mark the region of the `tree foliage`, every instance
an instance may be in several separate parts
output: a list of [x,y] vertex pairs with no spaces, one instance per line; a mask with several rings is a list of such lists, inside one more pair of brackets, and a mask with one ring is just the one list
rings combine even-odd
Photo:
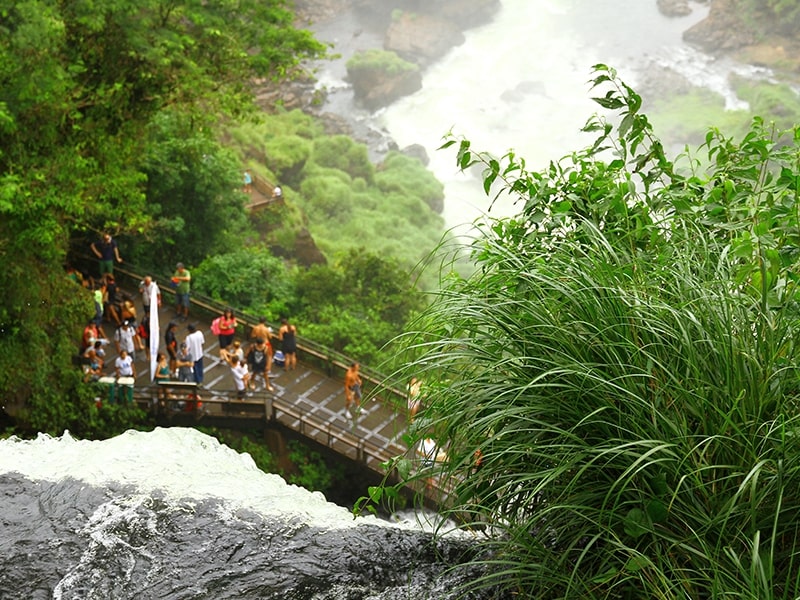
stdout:
[[[83,237],[85,232],[148,233],[159,216],[146,199],[147,186],[158,187],[141,162],[148,153],[153,119],[168,110],[205,129],[214,125],[210,115],[240,115],[250,107],[252,77],[285,77],[300,59],[319,55],[324,48],[307,33],[292,28],[293,15],[281,0],[249,0],[230,2],[127,0],[99,3],[88,0],[56,4],[39,0],[0,0],[0,254],[4,265],[17,265],[0,273],[0,331],[0,371],[18,375],[3,379],[2,396],[58,403],[74,388],[65,375],[73,353],[67,346],[54,348],[49,339],[78,339],[80,327],[91,314],[91,303],[65,290],[63,264],[70,239]],[[210,169],[204,179],[181,183],[178,193],[205,191],[204,200],[231,180]],[[17,345],[22,342],[32,359],[20,371]],[[70,420],[53,417],[49,427],[67,426]],[[184,147],[177,166],[186,167]],[[219,207],[203,216],[217,219]],[[202,169],[196,164],[192,170],[197,177]],[[163,184],[165,194],[177,191]],[[181,230],[173,218],[173,231]]]
[[[473,151],[468,140],[453,140],[461,168],[483,164],[486,193],[500,188],[519,196],[523,206],[517,217],[491,222],[474,246],[475,275],[466,280],[452,279],[406,338],[411,361],[401,376],[419,376],[426,384],[425,407],[415,420],[411,442],[430,435],[448,452],[446,461],[413,477],[441,477],[453,515],[490,525],[482,564],[485,575],[468,583],[471,588],[500,584],[527,598],[795,598],[798,594],[797,536],[800,495],[797,346],[798,194],[800,190],[800,128],[781,136],[758,119],[739,142],[711,130],[701,148],[708,170],[692,155],[668,159],[641,109],[641,98],[608,68],[598,64],[593,81],[597,103],[616,114],[617,127],[596,116],[585,125],[595,142],[536,173],[512,152],[501,159]],[[398,471],[410,472],[406,459],[397,460]]]
[[302,329],[302,333],[331,348],[369,364],[377,365],[384,355],[381,351],[384,345],[401,333],[409,319],[424,306],[424,297],[410,280],[407,271],[400,266],[397,260],[384,258],[362,248],[350,251],[332,266],[315,266],[298,274],[296,281],[297,304],[295,320]]

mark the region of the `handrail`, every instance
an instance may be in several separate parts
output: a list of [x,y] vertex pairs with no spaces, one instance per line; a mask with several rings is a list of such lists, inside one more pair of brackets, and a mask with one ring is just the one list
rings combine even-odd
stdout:
[[[325,365],[328,376],[333,377],[335,368],[343,372],[347,370],[353,361],[350,357],[310,340],[297,336],[297,348],[298,352],[318,359]],[[371,387],[364,386],[364,393],[368,396],[370,391],[376,392],[380,390],[385,397],[380,399],[388,402],[397,409],[404,409],[406,405],[406,393],[389,383],[389,378],[374,369],[362,365],[360,371],[361,379]],[[231,306],[215,300],[193,292],[190,295],[190,303],[211,315],[216,314],[221,314]],[[138,291],[138,285],[144,276],[132,271],[137,268],[126,262],[125,266],[117,265],[114,270],[129,279]],[[165,292],[175,295],[175,290],[168,284],[172,274],[160,278],[153,274],[153,279],[162,291],[162,296]],[[258,318],[244,311],[236,310],[237,320],[251,328],[258,323]],[[273,322],[267,322],[274,332],[278,331],[279,325]],[[271,342],[278,340],[277,336],[273,333]]]

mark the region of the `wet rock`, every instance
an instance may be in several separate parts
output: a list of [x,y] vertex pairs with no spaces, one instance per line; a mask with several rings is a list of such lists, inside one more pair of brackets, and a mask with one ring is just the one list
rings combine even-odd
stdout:
[[642,73],[635,86],[636,91],[645,99],[657,99],[688,94],[696,87],[684,76],[671,68],[653,63],[642,69]]
[[662,14],[668,17],[680,17],[689,15],[693,11],[689,5],[688,0],[657,0],[657,4],[659,11]]
[[462,44],[465,38],[460,29],[451,22],[435,16],[404,12],[393,20],[387,31],[384,43],[385,49],[392,51],[404,59],[425,67],[444,55],[453,47]]
[[406,147],[401,150],[402,154],[414,158],[418,159],[424,166],[428,166],[430,160],[427,152],[424,146],[417,144],[413,144]]
[[328,263],[325,257],[319,249],[310,233],[306,228],[302,228],[298,233],[295,239],[295,247],[294,256],[299,264],[305,267],[309,267],[316,264],[324,265]]
[[370,51],[366,59],[360,60],[356,63],[351,61],[347,65],[348,78],[352,86],[356,99],[368,109],[373,110],[386,106],[400,98],[418,91],[422,86],[422,78],[419,68],[412,64],[401,60],[396,54],[389,52],[378,52]]
[[500,97],[504,102],[515,103],[523,102],[526,98],[526,96],[532,95],[547,96],[546,90],[543,83],[539,81],[526,80],[521,82],[512,89],[504,91]]
[[708,16],[703,20],[684,32],[683,38],[687,43],[694,44],[709,54],[718,54],[735,50],[756,43],[756,35],[743,20],[741,13],[737,8],[735,0],[715,0],[711,4]]

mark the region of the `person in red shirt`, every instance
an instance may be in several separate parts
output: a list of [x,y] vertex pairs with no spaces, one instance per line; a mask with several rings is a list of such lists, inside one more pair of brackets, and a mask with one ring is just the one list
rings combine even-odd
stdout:
[[220,352],[224,351],[232,344],[236,332],[237,320],[232,309],[226,309],[221,317],[217,321],[218,335]]

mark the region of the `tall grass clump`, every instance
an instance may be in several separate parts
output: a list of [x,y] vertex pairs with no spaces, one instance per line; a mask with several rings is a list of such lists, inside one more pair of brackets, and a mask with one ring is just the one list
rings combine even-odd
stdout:
[[[591,120],[586,130],[600,133],[597,143],[540,173],[526,173],[523,162],[509,155],[506,163],[472,154],[466,141],[459,146],[460,166],[483,162],[488,192],[496,179],[525,200],[518,218],[491,222],[474,246],[475,274],[467,279],[452,278],[404,340],[410,361],[401,375],[423,379],[423,408],[412,424],[409,442],[432,436],[448,456],[433,468],[410,475],[446,491],[442,506],[466,527],[485,533],[478,560],[484,575],[467,583],[463,591],[498,587],[521,597],[539,599],[795,599],[800,593],[800,422],[798,418],[797,323],[798,149],[779,142],[759,121],[738,145],[711,132],[705,141],[712,172],[680,174],[665,156],[646,119],[638,113],[640,98],[608,69],[600,65],[595,84],[612,86],[598,102],[621,113],[616,137],[604,120]],[[398,471],[414,473],[413,466],[397,460]]]

